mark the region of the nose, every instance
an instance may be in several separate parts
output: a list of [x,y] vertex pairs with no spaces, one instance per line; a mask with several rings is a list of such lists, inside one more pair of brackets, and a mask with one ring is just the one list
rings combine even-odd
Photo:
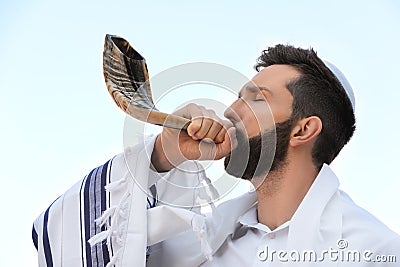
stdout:
[[241,121],[239,114],[238,114],[240,102],[243,101],[240,99],[236,99],[224,112],[224,116],[233,123],[237,123]]

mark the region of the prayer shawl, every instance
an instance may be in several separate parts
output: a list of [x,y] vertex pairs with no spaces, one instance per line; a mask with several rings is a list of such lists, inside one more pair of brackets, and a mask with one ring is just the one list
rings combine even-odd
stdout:
[[[155,139],[154,135],[144,143],[126,149],[123,154],[118,155],[103,165],[93,170],[82,180],[77,183],[64,194],[58,198],[35,220],[32,231],[33,242],[38,251],[39,267],[50,266],[98,267],[105,266],[145,266],[149,250],[149,246],[184,232],[191,233],[193,240],[198,246],[199,250],[189,255],[189,259],[185,266],[197,266],[212,255],[211,245],[218,248],[224,241],[227,236],[211,233],[216,229],[223,229],[226,235],[233,232],[234,222],[257,199],[253,193],[229,216],[223,218],[216,213],[207,217],[200,214],[199,199],[209,198],[217,192],[204,192],[204,182],[210,183],[200,165],[194,161],[185,162],[183,167],[172,170],[161,180],[157,180],[157,193],[153,186],[148,184],[150,173],[150,158]],[[160,195],[165,202],[174,204],[174,206],[162,205],[156,207],[155,194]],[[171,191],[170,183],[179,185]],[[208,240],[208,236],[214,236],[213,240]],[[224,222],[227,218],[231,222]]]
[[[35,220],[32,233],[33,240],[38,252],[39,266],[91,267],[114,266],[123,267],[142,266],[198,266],[210,259],[226,240],[230,239],[240,225],[237,219],[256,203],[256,194],[252,192],[246,193],[237,198],[225,202],[216,207],[210,203],[213,212],[202,215],[198,208],[199,199],[209,198],[214,192],[204,192],[202,185],[209,182],[199,164],[193,161],[186,162],[185,169],[194,171],[184,171],[180,168],[176,168],[157,180],[150,169],[150,157],[156,137],[152,136],[143,143],[126,149],[123,154],[118,155],[103,165],[93,170],[89,174],[56,200]],[[368,250],[381,255],[396,255],[400,261],[400,238],[371,215],[354,204],[350,198],[338,188],[338,180],[328,166],[324,165],[290,222],[287,246],[288,251],[321,250],[334,248],[339,240],[347,240],[350,249]],[[321,266],[353,266],[354,262],[327,261]],[[372,262],[361,262],[355,266],[396,266],[397,263],[382,265]],[[156,253],[162,251],[162,257],[153,261],[151,255],[146,262],[146,258],[153,248]],[[310,266],[310,262],[297,262],[294,266]],[[157,203],[155,199],[156,195],[167,203]],[[168,184],[180,185],[171,191]],[[269,266],[280,266],[279,262],[275,262]]]
[[[135,149],[135,153],[130,153],[129,149],[123,154],[118,155],[101,166],[92,170],[85,178],[77,183],[64,194],[54,201],[47,210],[38,217],[34,223],[32,233],[34,244],[38,250],[39,266],[94,266],[106,266],[109,262],[113,263],[123,252],[123,243],[132,236],[138,240],[137,245],[134,251],[138,262],[144,262],[145,256],[145,250],[138,244],[146,242],[146,221],[145,210],[155,205],[155,199],[138,190],[132,179],[132,174],[127,167],[126,160],[131,160],[139,165],[147,166],[145,146],[139,146]],[[107,237],[109,242],[102,242],[91,246],[88,241],[96,235]],[[127,234],[129,220],[130,216],[138,221],[137,226],[132,233]],[[147,178],[140,170],[144,168],[138,168],[138,175],[142,175]],[[101,223],[95,220],[101,217]],[[130,212],[136,213],[133,217]]]

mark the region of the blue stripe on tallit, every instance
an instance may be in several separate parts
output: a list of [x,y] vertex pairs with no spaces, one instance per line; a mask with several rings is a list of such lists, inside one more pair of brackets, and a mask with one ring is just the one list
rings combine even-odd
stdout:
[[[112,183],[111,182],[111,172],[112,168],[113,160],[111,160],[109,166],[109,170],[110,170],[108,174],[106,184]],[[107,255],[108,261],[110,260],[110,255],[112,258],[113,254],[113,246],[111,238],[109,241],[110,242],[109,246],[110,246],[111,251],[108,252],[111,254]],[[108,202],[107,204],[109,208],[111,205],[111,193],[109,192],[107,192],[108,196]],[[111,223],[111,217],[109,220],[109,223]],[[106,246],[106,244],[103,245]],[[104,228],[105,230],[105,225]]]
[[[90,233],[90,237],[96,235],[103,230],[93,221],[100,217],[106,208],[105,205],[101,205],[106,202],[105,195],[106,197],[104,186],[106,185],[102,183],[102,178],[103,172],[107,170],[108,162],[105,164],[97,168],[95,176],[91,181],[91,192],[90,203],[91,209],[93,216],[90,221],[91,221]],[[91,247],[92,261],[92,266],[104,266],[109,262],[104,262],[103,253],[103,243],[99,243]]]
[[32,239],[34,244],[36,248],[37,251],[38,249],[38,235],[34,226],[33,224],[32,231]]
[[85,265],[84,259],[83,255],[85,254],[86,242],[83,242],[84,238],[83,236],[84,232],[83,230],[84,228],[83,218],[82,209],[82,191],[86,182],[87,176],[83,179],[79,192],[79,202],[80,220],[80,225],[81,243],[82,262],[82,267],[86,266]]
[[44,215],[43,234],[43,247],[45,255],[46,265],[48,267],[52,267],[53,265],[52,257],[51,248],[49,241],[47,225],[48,223],[48,219],[49,211],[51,206],[49,206]]
[[[98,193],[97,191],[98,173],[102,171],[102,166],[101,166],[97,168],[94,174],[90,180],[89,193],[89,204],[90,210],[89,214],[90,220],[90,229],[89,238],[97,234],[96,228],[97,229],[98,228],[95,222],[93,221],[102,215],[98,211],[98,205],[102,204],[100,203],[102,202],[96,201],[96,197]],[[98,244],[97,244],[92,247],[90,247],[91,253],[92,266],[105,266],[99,262],[98,253]],[[97,197],[97,199],[101,199],[101,197]]]
[[104,188],[107,182],[107,169],[109,162],[91,171],[87,177],[83,189],[83,203],[84,233],[83,240],[85,241],[84,248],[85,246],[84,252],[86,256],[86,260],[85,265],[88,267],[100,267],[105,266],[110,261],[108,249],[105,243],[99,243],[91,247],[87,242],[90,238],[103,230],[95,223],[95,219],[99,218],[106,209],[108,208],[106,202],[106,192]]
[[50,209],[54,203],[55,202],[60,198],[58,197],[47,209],[45,212],[44,216],[43,229],[43,236],[42,240],[44,253],[45,254],[46,266],[48,267],[52,267],[53,265],[53,263],[51,249],[48,233],[48,221],[49,213]]
[[90,246],[87,241],[90,237],[90,217],[89,196],[89,190],[90,182],[96,169],[93,169],[86,178],[84,183],[83,192],[83,209],[84,213],[83,215],[84,221],[83,225],[84,227],[83,238],[84,242],[83,244],[84,252],[86,256],[86,260],[85,265],[82,266],[92,267],[91,263],[91,250]]
[[[111,163],[113,161],[108,161],[103,168],[101,175],[101,188],[103,188],[106,186],[107,182],[107,172],[109,167],[108,164],[109,162],[111,166]],[[106,243],[104,242],[103,241],[101,245],[103,254],[102,252],[103,261],[104,263],[108,263],[110,260],[108,248]],[[107,192],[105,190],[101,190],[101,213],[109,207],[109,205],[107,206],[106,200],[106,196]],[[106,225],[102,226],[101,231],[105,231],[106,229]]]
[[[106,195],[108,194],[104,188],[110,181],[110,175],[107,175],[108,165],[112,163],[112,161],[108,161],[107,163],[92,170],[82,183],[80,191],[81,205],[83,205],[83,209],[79,209],[84,213],[80,215],[81,223],[82,253],[86,254],[86,259],[82,258],[82,266],[91,267],[105,267],[110,260],[110,254],[106,242],[95,244],[92,248],[88,242],[89,239],[100,232],[106,230],[105,226],[100,228],[95,222],[95,219],[99,218],[110,205],[107,201]],[[147,209],[151,208],[155,206],[156,202],[155,198],[148,199]]]

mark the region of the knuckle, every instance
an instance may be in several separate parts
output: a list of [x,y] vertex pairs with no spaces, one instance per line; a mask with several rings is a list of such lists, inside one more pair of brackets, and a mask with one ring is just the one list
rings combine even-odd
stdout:
[[196,108],[204,112],[205,109],[206,111],[206,108],[204,106],[193,103],[194,106],[196,106]]
[[190,103],[185,106],[190,109],[195,108],[198,106],[194,103]]
[[211,109],[207,109],[207,111],[208,115],[213,117],[217,117],[216,112],[215,111]]

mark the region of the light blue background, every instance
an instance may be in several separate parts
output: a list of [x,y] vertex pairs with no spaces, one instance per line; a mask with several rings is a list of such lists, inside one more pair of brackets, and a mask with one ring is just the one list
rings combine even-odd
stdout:
[[255,73],[252,67],[262,49],[280,43],[315,48],[320,56],[336,64],[346,75],[355,90],[357,130],[353,139],[332,165],[341,180],[342,188],[350,194],[356,202],[370,211],[393,229],[400,233],[399,195],[400,182],[398,170],[399,142],[399,117],[400,5],[398,1],[245,1],[196,1],[42,1],[3,0],[0,6],[0,52],[1,192],[1,266],[37,266],[36,253],[30,238],[32,221],[57,197],[94,167],[103,163],[122,149],[122,135],[125,116],[114,104],[105,87],[102,74],[102,55],[104,34],[109,33],[121,35],[127,39],[146,57],[151,77],[164,69],[180,64],[195,61],[214,62],[229,66],[251,77]]

